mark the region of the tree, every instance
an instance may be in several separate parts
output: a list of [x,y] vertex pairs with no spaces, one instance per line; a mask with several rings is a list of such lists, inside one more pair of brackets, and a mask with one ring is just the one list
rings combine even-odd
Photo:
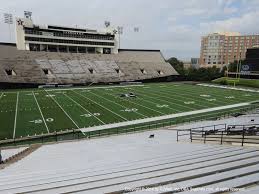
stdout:
[[210,81],[224,76],[225,68],[220,69],[215,66],[210,67],[206,68],[201,68],[197,69],[193,67],[187,68],[189,69],[184,69],[184,65],[183,62],[174,57],[172,57],[168,59],[167,62],[171,64],[175,69],[182,77],[181,79],[183,80],[196,81]]
[[176,71],[181,75],[185,75],[184,66],[183,62],[178,60],[177,58],[173,57],[170,58],[166,61],[172,65],[170,66],[173,66]]
[[237,72],[237,65],[241,63],[242,65],[244,61],[244,60],[239,61],[235,60],[235,61],[229,64],[228,67],[228,71],[231,72]]

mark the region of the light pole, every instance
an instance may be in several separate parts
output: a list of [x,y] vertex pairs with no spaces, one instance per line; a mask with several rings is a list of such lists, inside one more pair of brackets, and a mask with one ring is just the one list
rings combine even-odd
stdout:
[[32,16],[32,12],[30,11],[24,11],[24,17],[28,19],[32,19],[31,16]]
[[134,32],[139,32],[139,27],[134,27]]
[[9,39],[11,43],[11,26],[13,23],[13,15],[9,13],[4,13],[4,23],[8,24],[9,26]]
[[121,26],[119,26],[118,25],[117,30],[119,37],[119,48],[120,50],[120,46],[121,42],[120,37],[123,33],[123,27]]

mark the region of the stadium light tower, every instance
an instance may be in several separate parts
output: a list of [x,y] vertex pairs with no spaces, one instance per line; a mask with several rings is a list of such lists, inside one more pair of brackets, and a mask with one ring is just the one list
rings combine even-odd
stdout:
[[32,12],[28,11],[24,11],[24,17],[28,19],[32,19],[31,16],[32,16]]
[[117,28],[117,32],[119,36],[119,50],[120,48],[121,41],[120,38],[123,33],[123,27],[122,26],[118,26]]
[[107,29],[111,24],[110,21],[105,21],[104,24]]
[[13,23],[13,15],[9,13],[4,13],[4,23],[8,24],[9,26],[9,39],[11,43],[11,26]]
[[139,27],[134,27],[134,32],[139,32]]

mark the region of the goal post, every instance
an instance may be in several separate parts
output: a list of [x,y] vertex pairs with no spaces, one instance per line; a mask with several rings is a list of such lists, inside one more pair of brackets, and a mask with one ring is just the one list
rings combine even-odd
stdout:
[[225,75],[227,84],[233,85],[234,87],[241,82],[243,83],[248,82],[250,82],[252,85],[253,80],[259,80],[259,71],[250,71],[250,66],[246,64],[242,64],[241,60],[239,60],[236,67],[236,71],[229,71],[229,67],[227,65],[227,70],[225,71]]

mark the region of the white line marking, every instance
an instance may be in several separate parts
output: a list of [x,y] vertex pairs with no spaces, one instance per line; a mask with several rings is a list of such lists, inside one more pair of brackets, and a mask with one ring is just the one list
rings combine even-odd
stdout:
[[101,126],[97,126],[93,127],[85,128],[80,129],[83,133],[91,131],[101,130],[105,129],[109,129],[119,127],[128,126],[138,124],[142,124],[151,122],[156,121],[164,120],[186,116],[197,114],[210,112],[227,109],[239,107],[246,106],[250,105],[252,102],[248,103],[242,103],[224,106],[211,108],[204,109],[192,111],[187,112],[179,113],[168,115],[161,116],[148,118],[131,121],[123,122],[112,124],[105,125]]
[[0,100],[4,94],[3,92],[0,97]]
[[62,94],[68,98],[83,109],[98,120],[103,124],[107,124],[104,122],[100,119],[85,108],[79,103],[77,102],[71,97],[66,94]]
[[[104,99],[108,101],[118,105],[124,108],[130,108],[128,107],[127,107],[115,102],[104,97],[92,92],[89,92],[92,94],[99,97]],[[137,112],[135,112],[135,113],[145,117],[147,117],[147,116],[141,113]],[[105,92],[105,94],[106,94],[106,93]]]
[[[91,87],[93,86],[89,87],[81,87],[77,88],[73,87],[69,88],[64,88],[48,89],[43,89],[46,91],[64,91],[62,90],[67,91],[78,90],[95,89],[110,88],[121,88],[130,87],[128,88],[133,87],[142,87],[146,85],[141,84],[139,85],[128,85],[118,86],[120,85],[116,86],[107,86]],[[10,92],[4,92],[7,93],[16,93],[18,92],[14,92],[8,91]],[[20,91],[21,93],[25,92],[29,92],[27,91]]]
[[19,95],[19,91],[17,94],[16,105],[15,118],[14,123],[13,136],[13,140],[15,137],[17,123],[17,115],[18,109]]
[[[204,98],[200,97],[201,96],[196,96],[196,94],[199,95],[199,92],[194,91],[196,92],[190,93],[188,90],[188,88],[184,90],[179,89],[174,91],[168,88],[167,89],[166,91],[162,90],[158,90],[162,92],[161,93],[174,95],[175,96],[190,96],[188,97],[182,97],[185,98],[191,99],[193,100],[194,98],[198,100],[199,101],[203,101],[204,103]],[[211,105],[209,104],[215,105],[217,106],[222,105],[222,104],[210,102],[209,101],[205,101],[206,104]],[[226,105],[230,103],[226,103],[222,102]],[[203,106],[204,108],[209,107],[207,106]],[[167,92],[169,93],[166,93]]]
[[[157,105],[159,103],[153,102],[153,101],[142,98],[139,97],[141,100],[146,101],[153,104]],[[168,107],[165,108],[170,109],[177,112],[181,112],[181,111],[174,108]],[[137,89],[136,91],[138,91]]]
[[100,106],[105,109],[114,114],[126,121],[127,121],[129,120],[120,115],[109,109],[105,107],[100,104],[99,104],[91,99],[77,92],[73,91],[75,93],[91,101],[99,106]]
[[[61,109],[66,115],[73,123],[78,129],[80,128],[76,123],[68,114],[62,107],[54,98],[55,97],[51,96],[50,97]],[[49,94],[47,90],[45,90],[47,94]]]
[[37,100],[35,95],[33,91],[32,93],[33,95],[37,105],[42,118],[46,128],[46,129],[49,134],[49,129],[47,125],[44,117],[40,107]]
[[223,86],[219,85],[207,84],[196,84],[199,86],[212,87],[224,89],[233,90],[243,91],[252,92],[258,93],[259,91],[259,90],[255,89],[249,89],[237,87]]
[[77,90],[83,90],[88,89],[86,90],[91,89],[98,89],[113,88],[117,88],[132,87],[142,87],[145,85],[141,84],[143,85],[135,85],[119,86],[107,86],[91,87],[87,87],[75,88],[71,88],[63,89],[65,88],[53,89],[44,89],[47,91],[52,91],[63,90],[67,91],[65,90],[72,90],[70,91]]
[[[137,90],[136,91],[141,93],[141,95],[146,96],[150,98],[155,99],[161,101],[163,101],[167,103],[177,105],[175,106],[180,106],[186,108],[190,110],[194,110],[196,109],[186,106],[182,105],[179,103],[180,104],[174,103],[172,102],[167,100],[161,99],[161,95],[155,94],[153,91],[152,94],[153,96],[150,95],[148,96],[142,92],[141,92]],[[154,97],[157,96],[159,97]]]
[[[223,95],[228,95],[230,91],[220,91],[223,93],[219,94],[218,93],[217,91],[219,90],[213,90],[215,89],[211,88],[212,89],[207,92],[211,95],[212,95],[211,97],[215,96],[216,97],[221,99]],[[227,103],[228,105],[231,100],[233,103],[238,103],[236,102],[238,101],[229,99],[226,101],[221,102],[227,105]],[[203,93],[205,92],[203,87],[198,88],[201,89],[202,94]],[[219,105],[219,103],[218,103],[214,103],[212,104]],[[200,90],[197,92],[196,90],[195,93],[198,94]],[[197,84],[195,85],[199,86],[201,85]],[[185,93],[189,93],[187,92],[185,91]],[[242,99],[244,98],[240,98],[238,99]],[[250,100],[249,97],[248,99]],[[206,88],[205,89],[206,91]]]
[[[164,115],[166,114],[159,111],[153,109],[145,106],[138,103],[133,102],[124,98],[121,99],[128,102],[129,102],[133,104],[137,104],[135,105],[143,107],[146,109],[148,109],[154,112],[156,112],[162,115]],[[111,94],[107,93],[109,95],[117,97],[113,94]]]
[[[176,99],[179,98],[180,98],[184,100],[185,101],[189,101],[191,100],[189,99],[194,100],[192,99],[196,97],[191,98],[189,97],[183,97],[183,95],[172,93],[171,92],[169,93],[164,92],[160,90],[157,91],[157,90],[150,92],[155,95],[159,95],[159,96],[167,99],[174,100],[179,102],[179,105],[182,105],[180,104],[184,102],[181,100]],[[195,104],[195,105],[200,107],[203,108],[207,108],[210,106],[207,106],[199,104]],[[161,94],[163,95],[160,95]]]

